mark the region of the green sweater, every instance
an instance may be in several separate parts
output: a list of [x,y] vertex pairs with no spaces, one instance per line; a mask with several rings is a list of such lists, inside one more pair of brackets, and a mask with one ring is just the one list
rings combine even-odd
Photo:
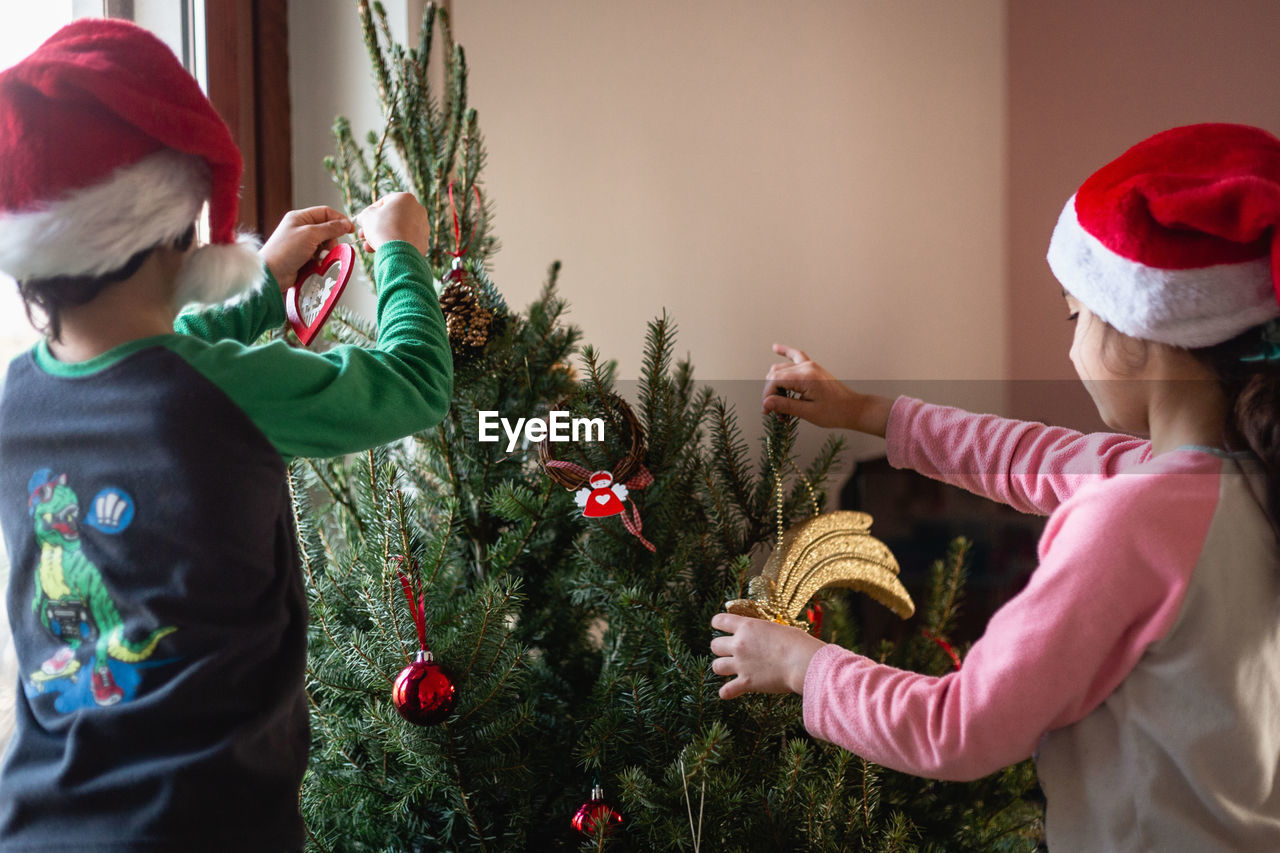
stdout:
[[64,363],[54,359],[43,341],[36,347],[37,364],[49,374],[68,377],[93,375],[146,348],[160,346],[172,351],[226,393],[268,439],[286,461],[296,457],[328,457],[367,449],[436,425],[445,416],[452,393],[452,360],[443,317],[431,285],[431,274],[421,254],[409,243],[394,240],[380,247],[375,257],[375,274],[380,286],[377,307],[378,343],[372,350],[343,344],[321,354],[291,347],[282,341],[256,346],[251,345],[265,332],[286,322],[282,293],[269,272],[265,286],[236,302],[182,313],[175,322],[175,334],[138,339],[84,362]]

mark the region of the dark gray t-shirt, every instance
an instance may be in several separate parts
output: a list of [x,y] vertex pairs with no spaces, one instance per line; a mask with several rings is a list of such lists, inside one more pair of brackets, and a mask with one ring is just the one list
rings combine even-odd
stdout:
[[188,849],[283,850],[303,843],[296,791],[307,761],[308,723],[303,687],[306,605],[297,559],[284,460],[268,440],[223,392],[168,349],[152,347],[130,355],[96,374],[74,377],[49,375],[29,353],[12,363],[0,413],[0,511],[12,568],[8,607],[20,665],[16,731],[0,777],[0,849],[148,849],[184,845]]
[[408,243],[392,240],[377,251],[378,341],[376,348],[339,346],[319,354],[277,343],[248,345],[286,319],[283,301],[275,281],[237,303],[180,316],[174,334],[134,341],[87,362],[59,364],[43,345],[13,360],[0,404],[0,517],[11,563],[8,606],[19,662],[16,731],[0,771],[0,850],[283,850],[303,846],[298,797],[309,741],[304,688],[306,608],[285,468],[288,458],[352,453],[434,426],[444,417],[452,393],[452,363],[445,324],[424,258]]

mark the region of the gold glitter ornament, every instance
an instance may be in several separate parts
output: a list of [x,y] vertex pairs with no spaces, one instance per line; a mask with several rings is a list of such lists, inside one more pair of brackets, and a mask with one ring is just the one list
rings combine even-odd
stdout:
[[871,516],[862,512],[839,511],[815,516],[789,528],[769,558],[761,575],[750,579],[749,598],[729,601],[725,609],[731,613],[765,619],[804,628],[808,625],[798,617],[814,594],[825,587],[844,587],[865,593],[905,620],[914,613],[914,604],[898,577],[899,567],[892,553],[884,543],[870,535]]
[[898,578],[899,566],[890,549],[882,542],[869,535],[873,517],[863,512],[843,511],[821,514],[813,487],[794,464],[790,463],[807,487],[814,516],[783,531],[783,485],[779,469],[772,462],[772,444],[769,453],[774,476],[778,534],[777,545],[759,576],[751,578],[748,588],[750,598],[727,601],[726,610],[731,613],[778,622],[807,630],[810,625],[799,617],[809,600],[821,589],[835,586],[864,592],[903,619],[910,618],[915,608],[909,594]]

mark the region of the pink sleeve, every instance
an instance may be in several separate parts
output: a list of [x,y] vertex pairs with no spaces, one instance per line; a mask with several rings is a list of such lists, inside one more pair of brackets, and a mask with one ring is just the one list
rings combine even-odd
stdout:
[[1084,484],[1149,459],[1150,443],[1130,436],[1104,433],[1084,434],[1063,428],[972,413],[954,408],[929,404],[902,396],[893,404],[886,432],[888,461],[896,468],[907,468],[1029,513],[1048,514]]
[[832,644],[820,650],[807,669],[803,697],[804,719],[809,732],[883,766],[918,775],[951,780],[972,780],[1029,757],[1046,731],[1076,722],[1096,708],[1130,672],[1148,645],[1164,636],[1174,623],[1218,500],[1218,477],[1199,474],[1125,475],[1083,490],[1051,517],[1041,544],[1041,563],[1026,589],[998,611],[957,672],[934,678],[878,664]]

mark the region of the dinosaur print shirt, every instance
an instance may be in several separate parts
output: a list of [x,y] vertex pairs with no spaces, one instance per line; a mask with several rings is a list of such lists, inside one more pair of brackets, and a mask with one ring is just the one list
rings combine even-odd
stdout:
[[377,254],[379,340],[375,349],[340,346],[320,355],[279,342],[251,346],[263,332],[284,323],[284,303],[274,281],[237,304],[180,315],[173,334],[135,341],[85,363],[58,363],[42,345],[11,363],[0,408],[0,517],[12,567],[7,605],[20,667],[16,730],[0,771],[0,850],[301,849],[303,838],[297,798],[310,740],[304,689],[307,608],[297,553],[286,464],[292,457],[350,453],[430,427],[442,418],[452,391],[452,366],[444,322],[424,259],[407,243],[387,243]]

